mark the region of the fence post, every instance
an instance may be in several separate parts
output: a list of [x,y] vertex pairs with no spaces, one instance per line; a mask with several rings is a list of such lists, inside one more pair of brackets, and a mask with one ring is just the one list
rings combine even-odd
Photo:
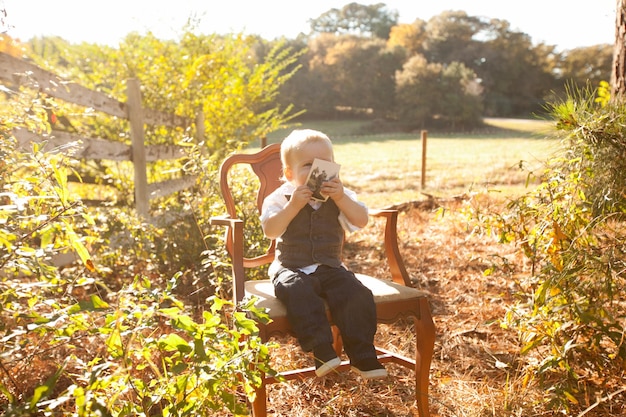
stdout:
[[131,142],[132,154],[132,160],[134,167],[134,187],[136,211],[140,217],[147,218],[149,214],[149,206],[147,172],[144,138],[144,127],[142,103],[139,80],[133,78],[127,80],[127,102],[128,116],[130,123]]
[[422,129],[421,134],[422,149],[421,172],[421,188],[423,189],[425,188],[426,178],[426,164],[427,142],[427,131]]

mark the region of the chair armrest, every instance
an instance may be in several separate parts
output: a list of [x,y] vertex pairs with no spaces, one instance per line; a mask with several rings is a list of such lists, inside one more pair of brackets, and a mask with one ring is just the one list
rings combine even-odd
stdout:
[[230,254],[231,260],[233,279],[233,301],[236,305],[241,302],[244,296],[245,279],[244,256],[244,247],[243,220],[230,218],[227,214],[223,216],[212,217],[208,220],[211,225],[222,226],[226,226],[225,244],[228,252]]
[[221,216],[215,216],[210,218],[209,221],[211,225],[228,226],[232,226],[234,223],[239,222],[243,222],[243,221],[239,219],[235,219],[231,218],[227,215],[223,215]]
[[382,210],[370,210],[369,213],[372,217],[382,217],[386,219],[384,237],[384,248],[393,281],[398,284],[407,286],[411,286],[411,282],[398,247],[397,224],[398,210],[388,209],[384,209]]

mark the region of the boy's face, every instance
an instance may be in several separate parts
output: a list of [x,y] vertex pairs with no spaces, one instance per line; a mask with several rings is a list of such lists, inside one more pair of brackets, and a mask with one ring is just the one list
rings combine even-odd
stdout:
[[313,142],[307,143],[295,150],[291,156],[289,163],[285,170],[285,176],[287,180],[291,182],[296,186],[304,185],[312,165],[315,158],[333,162],[333,154],[331,146],[327,143],[322,141]]

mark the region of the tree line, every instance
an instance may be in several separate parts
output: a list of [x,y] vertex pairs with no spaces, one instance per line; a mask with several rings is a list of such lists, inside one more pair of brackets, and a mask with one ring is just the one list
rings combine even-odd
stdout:
[[[417,18],[411,23],[398,23],[398,12],[390,9],[383,3],[365,5],[351,3],[340,9],[334,8],[309,21],[311,30],[292,39],[286,38],[267,40],[255,35],[246,37],[245,43],[253,47],[249,65],[265,65],[267,59],[274,59],[276,48],[294,58],[283,79],[273,79],[278,89],[272,105],[294,109],[296,114],[312,118],[335,118],[361,116],[395,123],[408,129],[429,128],[466,129],[479,125],[483,117],[527,117],[545,112],[545,104],[565,96],[567,90],[598,86],[601,81],[608,81],[610,77],[614,45],[604,44],[559,51],[556,46],[543,43],[533,44],[529,35],[512,29],[507,20],[468,15],[465,11],[446,11],[427,20]],[[70,45],[61,39],[35,38],[27,42],[29,56],[56,68],[78,64],[71,57],[95,52],[97,45]],[[139,34],[130,34],[127,40],[136,38]]]
[[609,81],[614,46],[605,44],[560,51],[555,46],[543,43],[533,44],[529,35],[512,29],[506,20],[468,15],[465,11],[446,11],[426,21],[418,18],[408,24],[398,24],[398,14],[381,3],[367,6],[352,2],[341,9],[332,9],[310,21],[311,32],[288,41],[289,46],[301,53],[298,62],[300,69],[281,89],[279,100],[284,103],[292,103],[314,117],[335,117],[347,111],[353,114],[372,114],[375,118],[395,120],[414,126],[470,127],[478,123],[483,116],[498,117],[523,117],[543,112],[546,103],[564,96],[568,88],[596,87],[600,81]]

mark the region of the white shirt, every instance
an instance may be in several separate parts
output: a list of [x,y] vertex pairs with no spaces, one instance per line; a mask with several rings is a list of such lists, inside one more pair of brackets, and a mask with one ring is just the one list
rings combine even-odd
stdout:
[[[292,195],[296,188],[291,182],[285,182],[276,190],[267,196],[263,203],[260,219],[262,223],[268,218],[283,209],[289,201],[287,197]],[[344,213],[340,211],[338,218],[339,222],[344,230],[350,233],[361,229],[349,222]],[[364,203],[358,201],[356,193],[353,191],[344,187],[344,192],[345,196],[351,199],[367,209]],[[275,260],[269,268],[269,275],[273,277],[280,267],[280,264]],[[319,264],[314,264],[299,269],[308,274],[313,273],[317,268]],[[321,206],[322,202],[312,200],[308,203],[316,210]],[[277,240],[282,239],[279,236]]]

